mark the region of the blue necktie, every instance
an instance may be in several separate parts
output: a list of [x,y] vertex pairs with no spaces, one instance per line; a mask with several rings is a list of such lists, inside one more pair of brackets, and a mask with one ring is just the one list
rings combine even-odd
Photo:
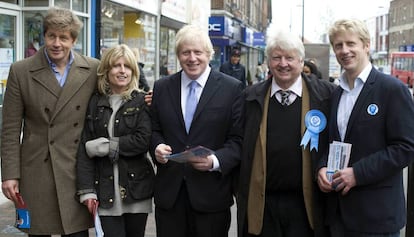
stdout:
[[187,134],[189,132],[193,117],[195,111],[197,106],[198,101],[196,93],[196,89],[198,85],[196,81],[192,81],[188,86],[189,88],[189,92],[187,96],[185,112],[185,117],[184,117]]

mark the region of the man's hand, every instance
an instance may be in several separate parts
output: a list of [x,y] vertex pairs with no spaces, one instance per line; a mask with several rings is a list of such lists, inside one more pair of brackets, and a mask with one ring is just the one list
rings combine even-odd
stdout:
[[352,188],[356,185],[356,181],[352,167],[351,167],[341,170],[337,171],[333,176],[332,187],[336,192],[341,192],[342,195],[346,195],[350,190]]
[[210,155],[206,157],[201,157],[197,156],[191,157],[188,159],[188,163],[192,165],[194,169],[201,171],[208,171],[212,169],[213,167],[213,160],[212,155]]
[[147,105],[150,106],[152,103],[152,97],[153,93],[152,91],[148,91],[148,93],[144,96],[144,100]]
[[166,155],[168,155],[172,154],[172,149],[169,145],[163,144],[158,144],[155,150],[155,157],[158,162],[162,164],[164,164],[168,162],[168,159],[165,158]]
[[15,203],[19,202],[18,201],[16,194],[17,193],[19,193],[19,181],[16,179],[10,179],[12,180],[7,180],[2,182],[2,191],[4,195],[4,196]]
[[323,192],[327,193],[332,191],[332,185],[330,181],[328,180],[327,175],[327,169],[328,168],[324,167],[319,170],[317,179],[318,185],[322,192]]

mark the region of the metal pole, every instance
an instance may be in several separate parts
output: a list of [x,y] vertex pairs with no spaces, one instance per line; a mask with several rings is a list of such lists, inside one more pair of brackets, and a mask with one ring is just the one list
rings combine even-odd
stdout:
[[305,40],[304,35],[304,30],[305,14],[305,9],[304,0],[302,0],[302,41],[304,44],[304,38]]

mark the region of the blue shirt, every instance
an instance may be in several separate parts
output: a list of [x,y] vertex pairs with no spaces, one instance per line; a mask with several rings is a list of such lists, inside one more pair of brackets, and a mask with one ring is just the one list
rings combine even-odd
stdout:
[[60,74],[57,69],[57,65],[53,62],[52,62],[48,56],[45,47],[44,51],[45,55],[52,70],[60,86],[63,87],[66,81],[68,73],[74,60],[74,56],[72,50],[69,57],[69,63],[66,65],[65,70],[63,75]]

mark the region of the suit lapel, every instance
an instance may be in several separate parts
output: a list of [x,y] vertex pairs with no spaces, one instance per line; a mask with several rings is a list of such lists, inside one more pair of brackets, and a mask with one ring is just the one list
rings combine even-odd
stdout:
[[372,90],[373,86],[375,82],[375,72],[374,74],[372,69],[369,75],[367,80],[363,86],[363,87],[355,103],[354,107],[352,111],[349,119],[345,137],[345,141],[346,140],[350,133],[356,120],[359,118],[360,114],[365,112],[367,108],[363,107],[368,103],[366,101],[368,97]]
[[221,83],[221,79],[215,75],[214,71],[211,71],[211,72],[204,88],[200,97],[195,113],[192,121],[196,121],[201,112],[206,106],[209,102],[213,96],[220,87]]
[[176,118],[181,118],[181,123],[185,131],[185,125],[182,108],[181,105],[181,74],[182,72],[179,73],[175,74],[170,78],[166,80],[168,80],[168,87],[167,85],[169,96],[170,94],[171,102],[173,105],[173,111],[178,114],[176,114]]
[[332,137],[333,140],[340,141],[340,137],[339,130],[337,122],[337,114],[338,110],[337,110],[339,103],[340,98],[342,94],[343,90],[341,87],[338,87],[334,92],[332,98],[332,104],[331,108],[337,108],[334,110],[335,109],[331,109],[331,113],[330,120],[331,120],[330,124],[332,124],[330,127],[331,130],[329,130],[334,132],[334,133]]

